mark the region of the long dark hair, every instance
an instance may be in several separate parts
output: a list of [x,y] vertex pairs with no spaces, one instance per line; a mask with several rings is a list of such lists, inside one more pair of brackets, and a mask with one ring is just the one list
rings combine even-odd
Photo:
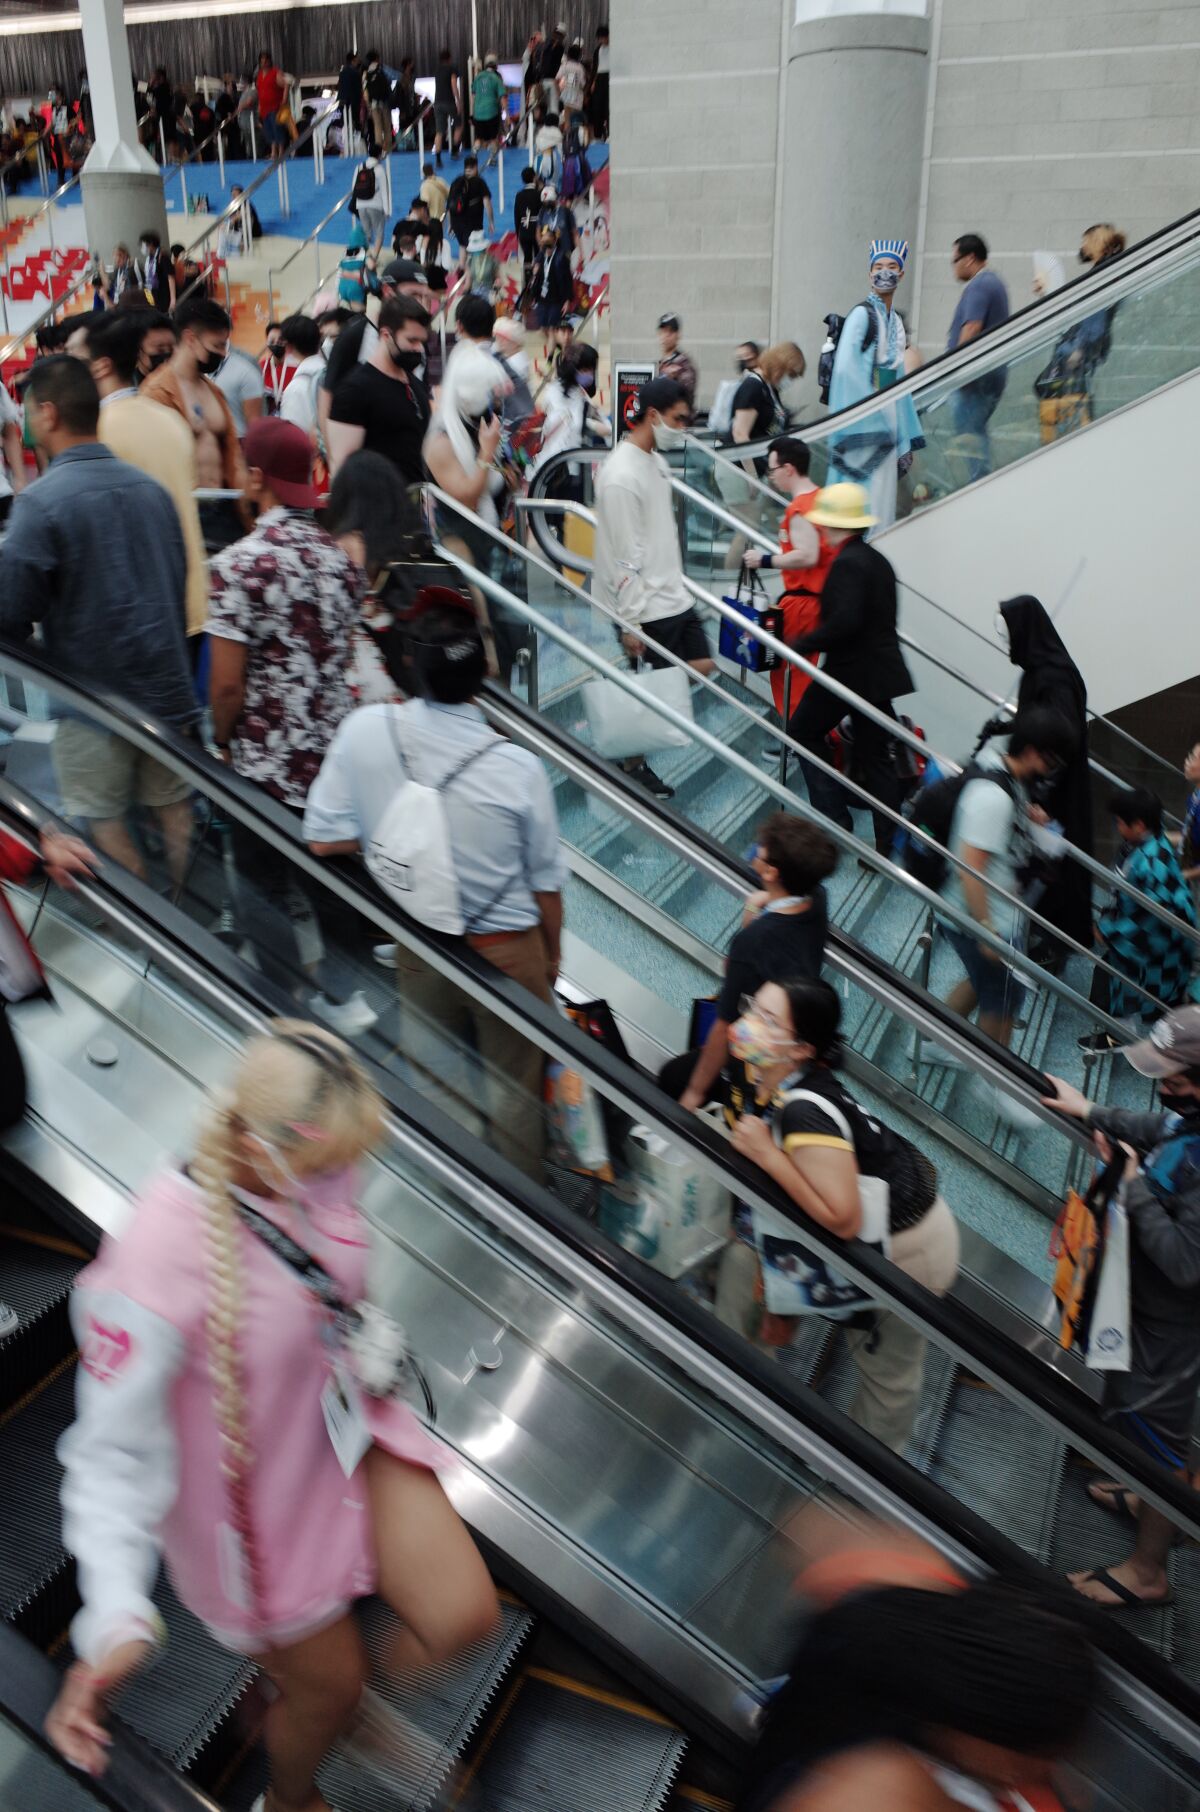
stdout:
[[323,526],[334,536],[357,532],[362,536],[366,549],[368,570],[374,572],[401,558],[415,529],[420,525],[419,516],[395,466],[381,454],[362,448],[349,457],[340,468],[331,487],[324,514]]
[[829,1068],[839,1068],[842,1060],[842,1042],[839,1034],[841,1003],[838,993],[829,983],[818,979],[796,978],[780,983],[787,997],[795,1042],[813,1045],[816,1054],[815,1061]]
[[771,1702],[738,1806],[740,1812],[762,1812],[821,1759],[850,1748],[882,1741],[935,1750],[940,1729],[961,1733],[1034,1757],[1060,1755],[1081,1735],[1096,1694],[1096,1662],[1079,1615],[1065,1601],[1012,1583],[990,1581],[949,1593],[903,1587],[861,1591],[813,1618],[802,1638],[785,1685]]

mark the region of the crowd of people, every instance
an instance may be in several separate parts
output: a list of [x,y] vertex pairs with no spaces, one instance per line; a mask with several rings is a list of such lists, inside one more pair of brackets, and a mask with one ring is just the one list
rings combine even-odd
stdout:
[[[363,182],[334,305],[269,323],[258,362],[233,347],[231,318],[150,234],[115,250],[96,310],[44,335],[17,407],[5,396],[0,635],[40,649],[65,678],[110,692],[210,752],[290,818],[296,839],[320,860],[359,859],[387,897],[549,1006],[561,968],[566,867],[544,764],[491,728],[479,701],[489,675],[509,683],[528,633],[435,554],[428,530],[484,575],[500,571],[500,529],[523,471],[611,432],[597,402],[598,354],[569,336],[571,210],[539,160],[528,166],[515,217],[533,323],[561,336],[539,423],[523,322],[497,315],[484,258],[495,217],[477,157],[450,187],[436,173],[464,113],[452,68],[422,184],[379,267],[388,221],[380,186]],[[439,1663],[492,1628],[496,1600],[481,1561],[436,1481],[440,1455],[384,1381],[342,1426],[294,1418],[294,1448],[278,1446],[281,1378],[323,1400],[326,1347],[294,1307],[317,1273],[339,1329],[364,1323],[364,1236],[347,1171],[380,1138],[381,1106],[350,1049],[379,1019],[358,978],[361,957],[394,975],[404,1069],[517,1173],[551,1183],[557,1161],[542,1049],[403,943],[387,943],[248,826],[202,823],[187,779],[71,709],[57,709],[51,753],[61,809],[110,860],[145,878],[148,820],[170,884],[182,895],[200,838],[219,835],[237,944],[288,1015],[248,1049],[187,1162],[150,1185],[129,1233],[84,1274],[73,1309],[84,1358],[79,1419],[64,1448],[67,1537],[81,1567],[77,1654],[50,1728],[64,1755],[99,1772],[106,1699],[162,1640],[147,1581],[162,1550],[184,1601],[229,1645],[261,1656],[278,1689],[268,1812],[317,1806],[314,1770],[339,1733],[387,1714],[366,1702],[349,1605],[373,1584],[403,1619],[401,1666]],[[1028,909],[1046,921],[1029,955],[1060,971],[1076,945],[1100,949],[1093,1001],[1132,1037],[1124,1056],[1159,1081],[1165,1113],[1129,1114],[1096,1105],[1055,1077],[1041,1106],[1089,1125],[1104,1164],[1122,1154],[1133,1258],[1134,1366],[1110,1380],[1105,1407],[1153,1458],[1185,1474],[1199,1356],[1200,1011],[1190,999],[1200,852],[1200,741],[1186,756],[1194,792],[1179,840],[1143,786],[1111,800],[1120,848],[1110,904],[1093,915],[1091,878],[1065,848],[1093,849],[1085,682],[1042,604],[1025,596],[1002,604],[997,627],[1022,678],[1014,718],[988,726],[947,807],[943,930],[964,974],[946,1004],[1006,1047],[1020,1006],[1004,946],[1024,951]],[[858,1100],[841,1075],[841,997],[822,975],[837,841],[810,816],[778,811],[759,826],[750,895],[703,1038],[662,1068],[660,1087],[695,1113],[719,1102],[733,1148],[826,1236],[870,1245],[935,1297],[958,1276],[959,1230],[931,1157]],[[743,343],[727,403],[729,443],[786,503],[777,551],[745,550],[746,569],[782,577],[781,637],[820,672],[773,676],[777,727],[803,750],[796,783],[828,826],[853,831],[865,788],[877,853],[901,859],[897,814],[920,828],[925,791],[896,759],[896,703],[914,690],[899,637],[896,574],[869,534],[891,516],[920,431],[903,407],[836,444],[827,484],[815,485],[803,435],[788,431],[787,387],[805,374],[800,347]],[[1044,1672],[1088,1653],[1070,1617],[955,1582],[919,1590],[887,1568],[872,1581],[871,1624],[829,1601],[769,1716],[746,1808],[777,1805],[802,1772],[834,1780],[830,1808],[960,1775],[1021,1787],[1076,1732],[1085,1689],[1032,1671],[1004,1694],[965,1707],[935,1663],[885,1716],[882,1658],[871,1673],[869,1755],[832,1714],[820,1743],[798,1743],[787,1699],[861,1626],[900,1656],[918,1625],[939,1657],[966,1637],[1011,1659],[1034,1620]],[[715,675],[715,648],[684,576],[669,459],[694,419],[698,377],[677,314],[661,317],[659,373],[636,392],[597,482],[594,599],[630,663]],[[778,1210],[742,1201],[701,1286],[721,1323],[767,1350],[785,1353],[809,1315],[845,1322],[860,1427],[901,1454],[922,1400],[926,1340],[906,1315],[880,1310]],[[839,324],[829,386],[835,409],[890,385],[909,361],[895,298],[908,248],[881,238],[870,247],[871,297]],[[526,53],[526,101],[549,164],[582,117],[598,135],[607,121],[607,30],[590,70],[561,27]],[[1107,1608],[1163,1602],[1172,1525],[1115,1480],[1097,1480],[1092,1498],[1137,1526],[1130,1558],[1071,1576],[1076,1592]],[[371,52],[346,59],[338,91],[377,158],[390,150],[398,82]],[[963,288],[952,349],[998,326],[1008,305],[976,234],[954,247]],[[264,51],[256,84],[215,114],[224,131],[252,106],[274,151],[286,144],[286,78]],[[999,387],[983,378],[958,393],[958,424],[981,476]],[[1078,333],[1055,352],[1078,419],[1104,335]],[[447,234],[467,275],[444,365],[434,324],[447,290]],[[25,1096],[19,1056],[0,1010],[4,1124]],[[87,846],[51,835],[43,859],[64,885],[90,862]],[[86,1355],[103,1332],[138,1354],[115,1385]],[[486,148],[494,93],[487,59],[473,86],[475,140]],[[153,126],[182,144],[174,90],[158,71]],[[632,781],[664,800],[673,790],[640,752],[620,759]],[[214,1564],[207,1528],[229,1528],[231,1565]],[[1093,259],[1116,255],[1119,233],[1093,228]],[[1019,1127],[1028,1111],[1002,1089],[995,1107]],[[841,778],[831,770],[834,731],[853,754]],[[267,1305],[252,1329],[239,1316],[250,1291]],[[1115,1044],[1107,1029],[1082,1040],[1088,1057]],[[27,483],[22,428],[44,471]],[[303,1526],[290,1515],[299,1475],[306,1479]],[[580,494],[568,465],[558,494]]]

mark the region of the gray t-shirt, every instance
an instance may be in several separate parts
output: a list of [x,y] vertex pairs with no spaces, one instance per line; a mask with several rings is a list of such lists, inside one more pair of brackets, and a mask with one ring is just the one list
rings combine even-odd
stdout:
[[985,334],[1008,320],[1010,312],[1008,292],[1002,279],[990,269],[985,267],[969,280],[964,286],[953,316],[947,340],[947,351],[956,349],[963,325],[977,321],[983,322],[981,332]]
[[[965,844],[990,854],[985,878],[1013,895],[1020,895],[1019,870],[1030,856],[1028,817],[1029,796],[1024,787],[1010,775],[1008,789],[987,778],[970,779],[959,796],[951,826],[949,850],[960,858]],[[988,917],[998,935],[1011,941],[1023,916],[997,895],[989,893]],[[952,865],[942,897],[963,912],[968,912],[960,870]],[[1004,771],[1005,763],[1001,749],[987,745],[975,759],[981,770]]]
[[239,440],[245,437],[247,426],[244,403],[264,397],[264,381],[259,367],[250,356],[236,347],[231,347],[228,356],[212,380],[223,393],[233,415]]

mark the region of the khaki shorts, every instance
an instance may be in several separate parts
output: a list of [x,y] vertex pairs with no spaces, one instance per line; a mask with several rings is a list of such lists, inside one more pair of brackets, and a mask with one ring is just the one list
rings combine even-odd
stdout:
[[121,819],[133,803],[157,810],[183,802],[193,791],[188,781],[113,733],[106,732],[75,718],[58,721],[53,742],[54,761],[65,814],[95,820]]

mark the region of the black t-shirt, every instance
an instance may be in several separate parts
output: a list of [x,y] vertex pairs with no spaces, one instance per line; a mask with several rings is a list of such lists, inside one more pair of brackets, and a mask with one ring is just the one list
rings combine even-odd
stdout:
[[732,407],[732,420],[740,412],[753,409],[756,413],[751,433],[751,439],[758,440],[773,432],[781,432],[784,413],[778,397],[762,376],[754,372],[747,372],[735,394]]
[[334,394],[341,384],[355,369],[359,361],[363,340],[368,324],[367,317],[363,315],[346,324],[342,328],[330,347],[321,380],[321,388]]
[[719,1017],[731,1025],[738,1017],[741,996],[754,995],[765,982],[779,983],[801,977],[816,979],[820,976],[827,926],[826,892],[820,887],[814,890],[808,911],[800,913],[764,912],[735,934],[729,948],[723,986],[716,1006]]
[[480,176],[468,177],[464,176],[455,180],[448,197],[448,217],[456,237],[461,240],[464,235],[482,229],[484,220],[484,202],[492,197],[490,189]]
[[519,238],[532,238],[535,230],[535,225],[540,212],[540,189],[535,186],[520,189],[515,199],[514,206],[514,226]]
[[426,478],[421,451],[430,418],[430,405],[425,390],[417,381],[394,380],[367,363],[357,366],[334,390],[330,419],[365,428],[364,448],[381,454],[396,466],[407,485],[420,483]]

